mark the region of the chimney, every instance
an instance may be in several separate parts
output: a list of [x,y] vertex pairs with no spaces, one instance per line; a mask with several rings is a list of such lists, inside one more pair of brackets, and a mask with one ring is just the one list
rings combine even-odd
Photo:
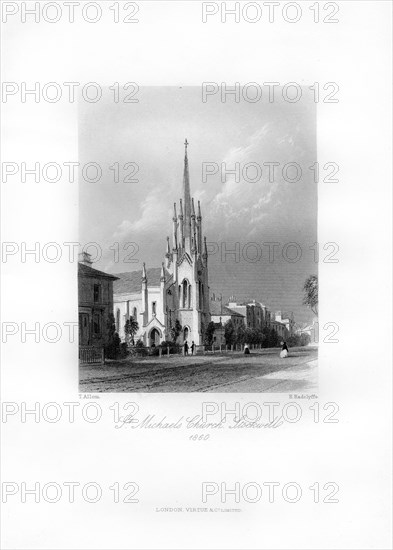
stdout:
[[93,262],[92,262],[90,253],[85,252],[81,252],[78,256],[78,262],[88,266],[91,266]]

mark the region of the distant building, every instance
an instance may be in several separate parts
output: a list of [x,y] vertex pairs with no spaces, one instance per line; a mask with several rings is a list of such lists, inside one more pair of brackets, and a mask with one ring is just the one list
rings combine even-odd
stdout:
[[225,334],[225,324],[231,320],[236,330],[240,326],[245,326],[245,317],[240,313],[222,304],[222,299],[218,301],[213,293],[209,308],[210,308],[211,321],[213,321],[215,325],[215,330],[213,340],[215,346],[226,345]]
[[276,321],[284,325],[285,325],[286,331],[286,336],[291,336],[294,334],[295,328],[295,324],[294,317],[292,312],[286,313],[281,313],[281,311],[277,311],[275,314],[275,321]]
[[[237,303],[235,296],[231,296],[227,305],[223,307],[242,316],[246,327],[252,329],[263,330],[266,328],[275,330],[280,338],[285,339],[294,333],[294,324],[293,313],[285,314],[285,318],[281,315],[281,311],[274,313],[265,305],[255,300]],[[214,304],[213,300],[210,304]]]
[[227,307],[233,311],[234,311],[241,315],[244,319],[244,323],[247,328],[250,318],[250,313],[248,309],[246,304],[240,303],[242,304],[238,304],[234,296],[231,296],[227,305]]
[[261,303],[260,302],[260,306],[262,310],[263,314],[263,323],[264,327],[270,328],[271,323],[272,319],[272,314],[269,308],[263,304]]
[[271,323],[271,327],[274,331],[275,330],[279,337],[280,338],[284,340],[288,337],[289,333],[288,333],[285,325],[284,324],[277,321],[272,321]]
[[117,278],[111,275],[95,269],[91,267],[92,263],[88,254],[83,254],[80,258],[78,265],[78,301],[79,323],[79,345],[101,347],[107,345],[108,335],[108,322],[113,311],[113,283]]
[[244,316],[246,328],[248,328],[261,330],[266,327],[270,328],[271,320],[271,311],[263,304],[254,300],[238,304],[235,297],[231,296],[228,303],[228,308]]
[[225,329],[223,324],[221,323],[214,323],[215,327],[215,330],[213,338],[213,344],[216,346],[225,346],[226,342],[225,337]]
[[236,328],[241,325],[245,325],[245,316],[241,313],[229,307],[222,304],[222,300],[215,300],[213,295],[213,297],[210,301],[209,309],[210,308],[211,321],[215,323],[220,323],[224,326],[227,321],[231,320]]

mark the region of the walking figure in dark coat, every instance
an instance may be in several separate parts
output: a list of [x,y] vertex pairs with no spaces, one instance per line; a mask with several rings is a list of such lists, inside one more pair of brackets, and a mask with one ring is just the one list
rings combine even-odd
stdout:
[[184,351],[185,355],[188,355],[189,346],[188,345],[187,340],[184,344]]

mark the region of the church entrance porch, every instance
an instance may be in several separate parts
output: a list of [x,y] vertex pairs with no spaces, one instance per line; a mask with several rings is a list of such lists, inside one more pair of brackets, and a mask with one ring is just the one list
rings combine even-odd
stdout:
[[186,342],[188,340],[190,332],[188,327],[184,327],[183,332],[183,342]]
[[158,329],[157,328],[153,328],[150,332],[149,337],[149,345],[150,347],[154,346],[158,346],[160,343],[161,335]]

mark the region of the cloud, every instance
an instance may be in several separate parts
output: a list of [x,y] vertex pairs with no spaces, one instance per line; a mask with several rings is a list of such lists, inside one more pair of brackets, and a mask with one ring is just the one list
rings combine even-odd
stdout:
[[[193,195],[196,203],[200,199],[202,210],[204,230],[214,241],[241,236],[242,240],[256,240],[283,231],[289,234],[293,231],[293,226],[302,211],[307,192],[304,185],[292,185],[282,179],[282,167],[289,162],[302,162],[306,136],[299,125],[294,125],[292,120],[283,120],[281,124],[265,123],[243,140],[244,145],[236,145],[223,154],[221,164],[227,169],[226,180],[222,183],[221,172],[209,178],[208,185],[200,185],[194,168],[194,186]],[[149,186],[146,190],[147,195],[141,202],[134,219],[124,218],[114,232],[113,237],[119,240],[136,239],[162,241],[162,235],[171,235],[172,203],[181,192],[178,177],[179,166],[175,166],[170,172],[166,184]],[[269,179],[267,162],[277,162],[281,165],[275,169],[273,183]],[[237,175],[229,172],[239,166]],[[258,172],[253,163],[260,167],[262,172]],[[243,168],[248,165],[248,172]]]
[[[227,173],[224,181],[209,206],[209,230],[224,235],[238,233],[247,238],[254,236],[263,231],[264,227],[268,226],[273,218],[275,223],[281,220],[285,221],[291,218],[290,211],[299,193],[299,187],[290,184],[282,178],[282,167],[289,162],[301,162],[304,152],[302,145],[303,138],[298,127],[293,127],[289,121],[280,126],[266,123],[249,137],[243,147],[235,147],[228,150],[222,161],[228,172],[238,167],[236,174]],[[274,181],[270,182],[269,169],[265,163],[280,162],[279,166],[274,169]]]
[[[267,208],[273,197],[273,190],[270,183],[261,181],[251,182],[258,174],[257,169],[252,167],[251,163],[263,164],[259,161],[264,141],[269,132],[269,124],[265,125],[249,137],[245,146],[232,148],[227,152],[222,161],[222,165],[229,171],[237,168],[237,174],[226,174],[220,190],[213,199],[210,206],[209,216],[214,225],[220,227],[220,233],[227,233],[230,228],[242,226],[243,230],[247,227],[247,232],[255,232],[255,224],[262,222],[267,214]],[[249,171],[243,168],[248,164]]]
[[119,239],[123,238],[128,234],[131,232],[131,228],[132,226],[131,222],[127,220],[123,220],[119,225],[113,234],[113,238],[117,238]]
[[161,228],[162,224],[171,219],[171,213],[163,206],[167,200],[166,196],[163,196],[159,187],[155,187],[144,200],[141,205],[139,217],[133,221],[127,220],[123,220],[116,229],[113,235],[114,238],[123,239],[130,235],[136,235],[144,233],[162,233]]

